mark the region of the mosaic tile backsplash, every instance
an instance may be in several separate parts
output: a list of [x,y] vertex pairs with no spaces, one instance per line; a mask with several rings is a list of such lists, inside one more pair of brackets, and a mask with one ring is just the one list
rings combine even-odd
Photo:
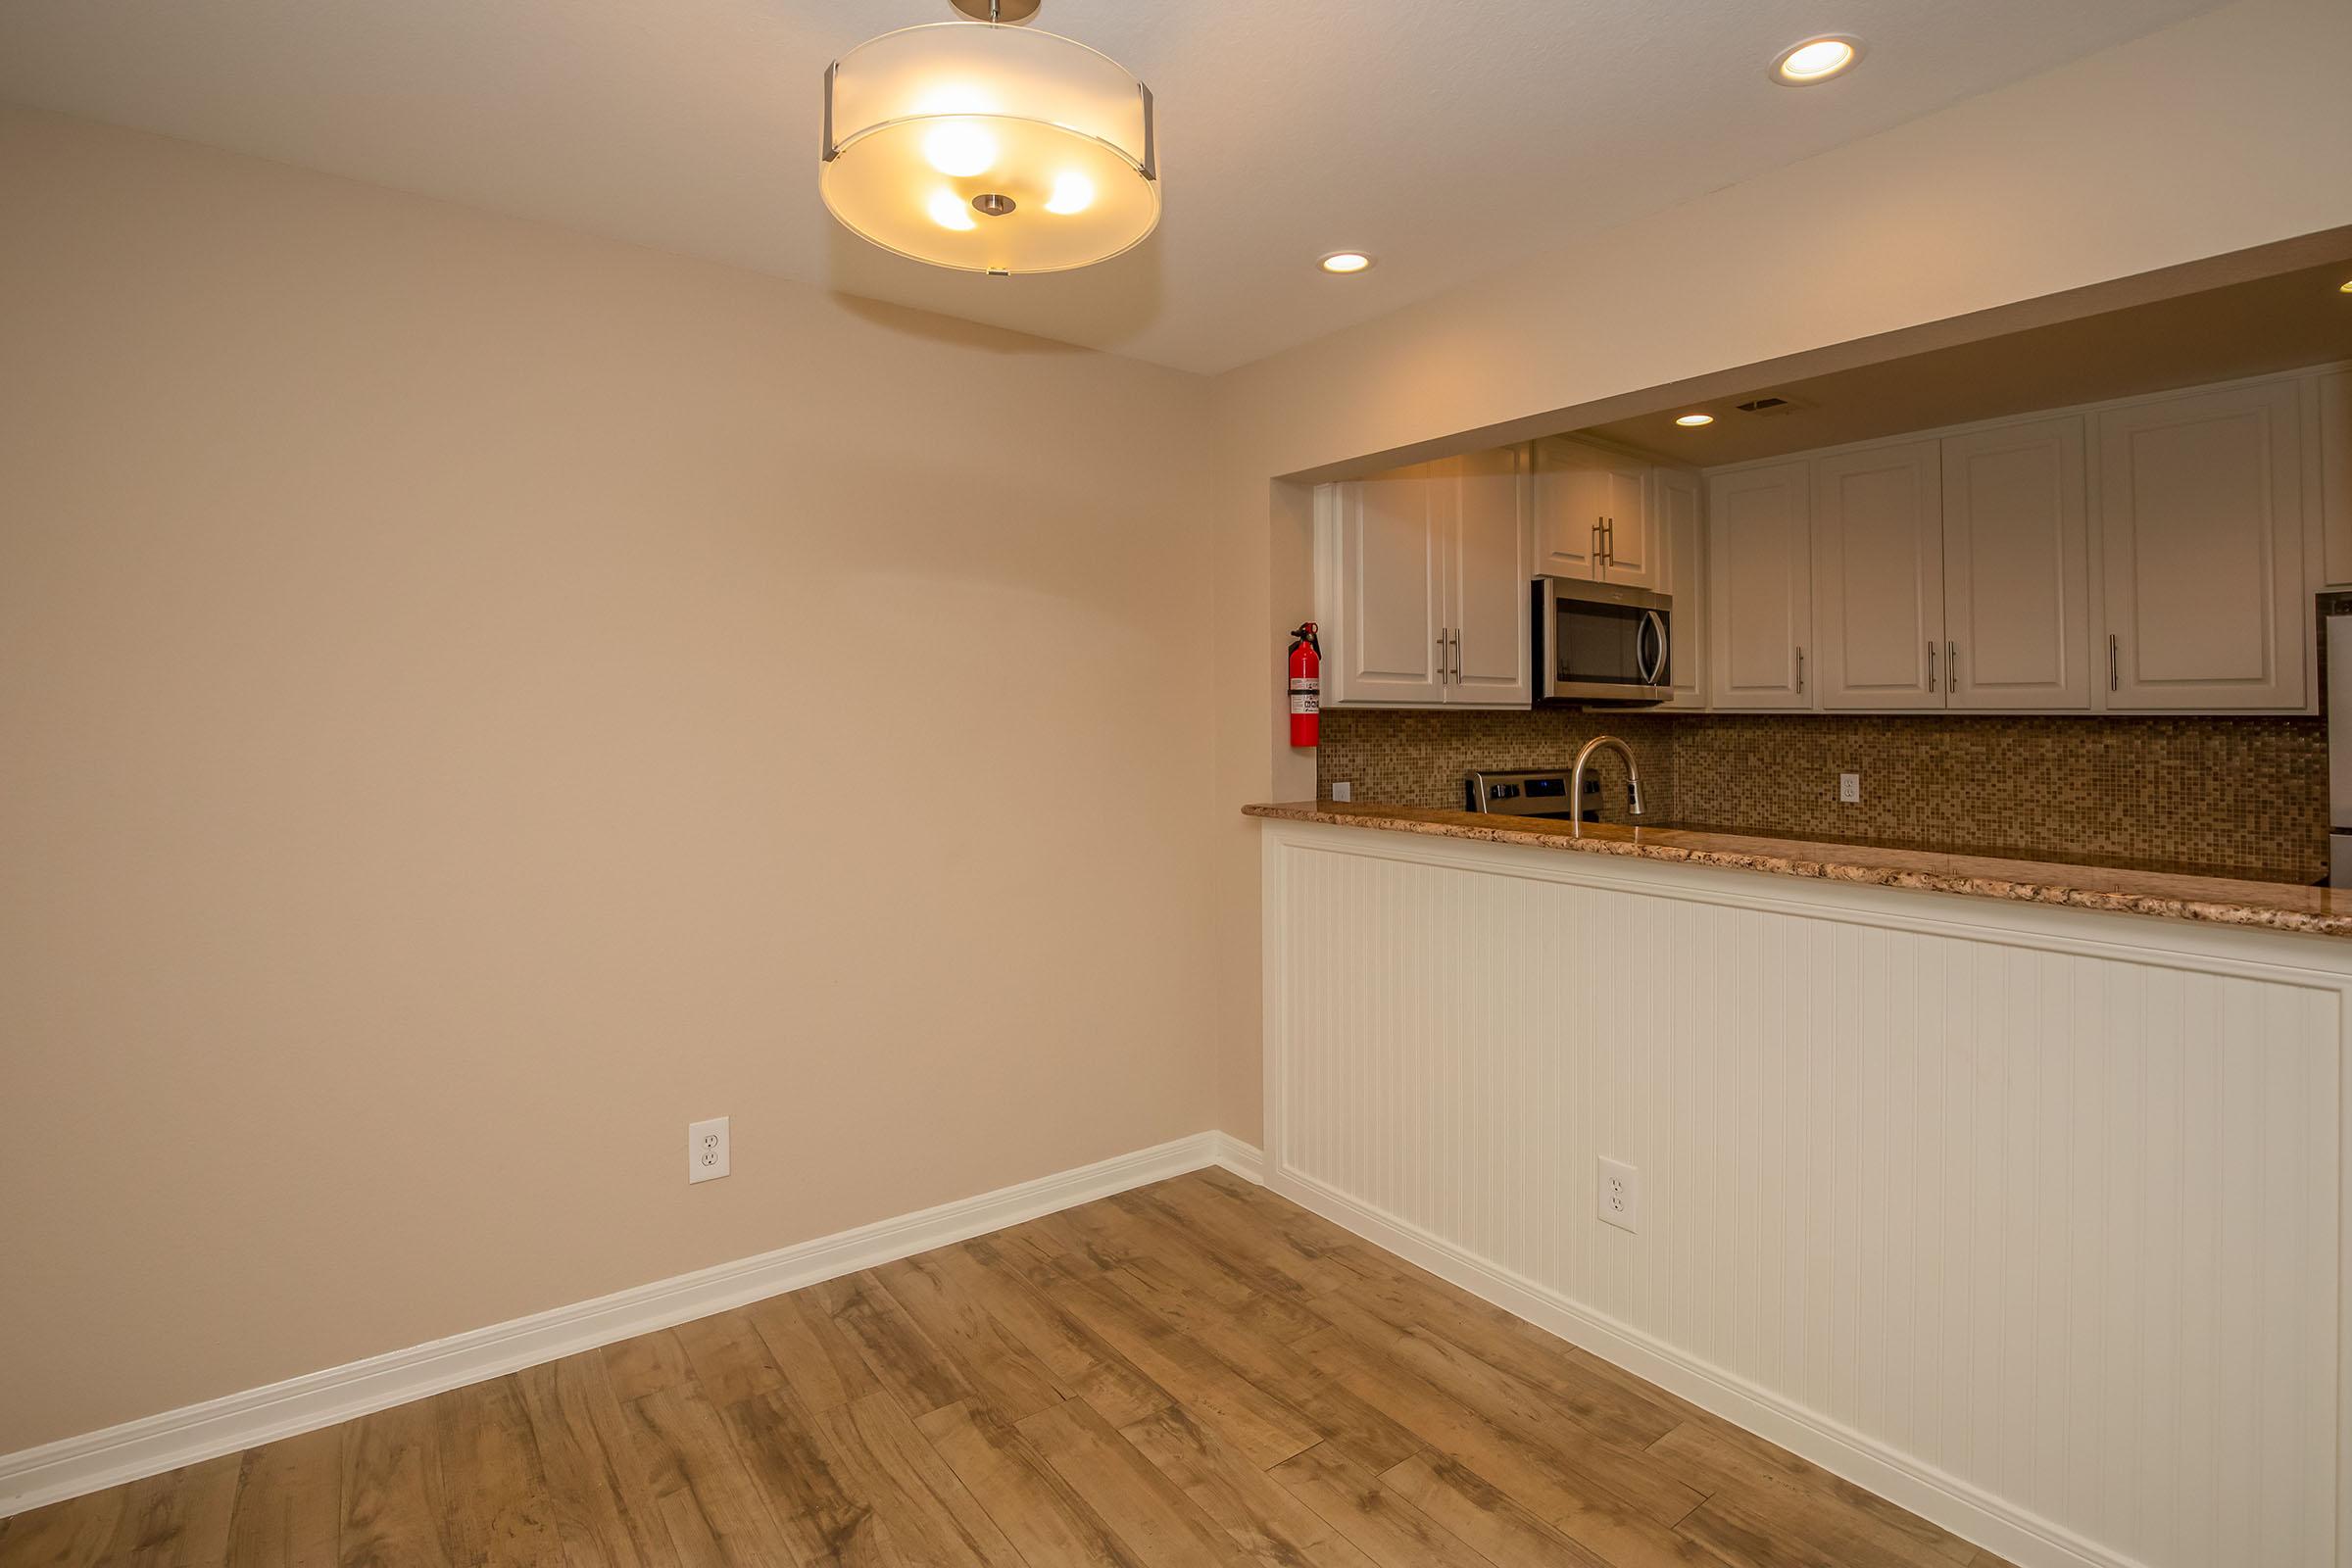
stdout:
[[[1592,734],[1618,734],[1639,756],[1652,818],[1762,833],[1864,838],[2039,858],[2120,859],[2282,881],[2315,882],[2328,872],[2326,724],[2315,717],[2011,717],[1691,714],[1326,710],[1318,758],[1319,793],[1328,798],[1331,781],[1350,780],[1357,801],[1460,808],[1463,773],[1475,767],[1565,766]],[[1624,818],[1619,760],[1599,758],[1609,820]],[[1837,802],[1838,773],[1861,773],[1861,804]]]

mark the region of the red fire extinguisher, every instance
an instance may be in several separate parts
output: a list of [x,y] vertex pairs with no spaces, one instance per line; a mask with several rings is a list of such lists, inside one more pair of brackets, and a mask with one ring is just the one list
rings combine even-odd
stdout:
[[1290,743],[1294,747],[1311,748],[1318,745],[1319,715],[1319,646],[1314,622],[1307,621],[1296,629],[1289,653]]

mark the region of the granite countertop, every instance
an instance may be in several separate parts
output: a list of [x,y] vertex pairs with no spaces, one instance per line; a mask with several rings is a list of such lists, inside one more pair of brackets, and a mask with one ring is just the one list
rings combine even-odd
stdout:
[[2352,890],[2127,867],[2059,862],[1680,828],[1642,828],[1588,822],[1579,837],[1568,822],[1400,806],[1304,802],[1249,806],[1246,815],[1527,846],[1579,853],[1616,855],[1769,873],[2322,935],[2352,937]]

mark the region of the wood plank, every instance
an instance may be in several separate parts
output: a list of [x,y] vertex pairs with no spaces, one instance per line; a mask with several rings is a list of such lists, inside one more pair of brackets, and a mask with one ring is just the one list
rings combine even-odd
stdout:
[[993,1519],[911,1423],[906,1411],[886,1393],[858,1399],[820,1418],[834,1471],[844,1489],[877,1511],[908,1561],[939,1568],[1022,1568],[1021,1557]]
[[604,1358],[612,1391],[624,1405],[655,1393],[694,1385],[694,1374],[685,1350],[671,1330],[660,1330],[602,1348],[597,1353]]
[[897,1568],[906,1561],[871,1499],[852,1495],[837,1471],[817,1417],[786,1391],[732,1405],[723,1413],[734,1446],[804,1561],[826,1568]]
[[432,1408],[428,1399],[366,1415],[347,1426],[342,1451],[340,1549],[345,1568],[450,1568],[452,1561],[442,1533],[443,1494]]
[[1672,1526],[1704,1499],[1659,1468],[1643,1472],[1635,1460],[1591,1443],[1556,1446],[1538,1432],[1501,1426],[1435,1385],[1335,1331],[1300,1342],[1297,1349],[1306,1360],[1417,1436],[1430,1447],[1463,1464],[1541,1518],[1556,1524],[1562,1516],[1596,1506],[1624,1505],[1661,1526]]
[[[992,1237],[941,1251],[941,1268],[1039,1361],[1064,1395],[1084,1397],[1116,1426],[1169,1406],[1173,1400],[1111,1348],[1061,1308],[1033,1283],[1020,1258],[998,1246]],[[1049,1266],[1047,1279],[1059,1278]]]
[[336,1561],[340,1550],[340,1493],[345,1428],[337,1425],[250,1448],[241,1456],[240,1475],[224,1555],[227,1568],[309,1568]]
[[706,1399],[713,1406],[721,1408],[784,1386],[786,1380],[755,1323],[742,1310],[730,1310],[676,1325],[671,1332],[693,1371],[694,1378]]
[[1227,1307],[1243,1306],[1258,1296],[1296,1294],[1295,1284],[1286,1276],[1251,1257],[1207,1243],[1157,1200],[1152,1189],[1139,1189],[1089,1206],[1089,1212],[1098,1216],[1103,1234],[1118,1238],[1121,1268],[1141,1271]]
[[1161,1319],[1101,1277],[1065,1273],[1052,1291],[1052,1298],[1120,1353],[1128,1362],[1196,1416],[1208,1423],[1261,1469],[1320,1442],[1320,1435],[1303,1415],[1235,1371],[1198,1341],[1178,1334]]
[[1617,1568],[1611,1563],[1549,1527],[1456,1462],[1423,1454],[1409,1458],[1381,1475],[1383,1485],[1494,1563],[1529,1568]]
[[1835,1540],[1864,1544],[1889,1561],[1917,1562],[1924,1568],[1937,1568],[1937,1561],[1969,1568],[1979,1550],[1920,1517],[1754,1436],[1721,1424],[1688,1423],[1663,1436],[1647,1451],[1694,1488],[1715,1494],[1755,1499],[1749,1511],[1785,1517],[1783,1527],[1811,1540]]
[[680,1386],[646,1396],[624,1407],[631,1418],[629,1437],[647,1489],[655,1500],[672,1551],[682,1562],[747,1568],[803,1562],[772,1514],[762,1492],[748,1473],[723,1420],[697,1389]]
[[631,1447],[631,1420],[614,1392],[603,1357],[590,1350],[516,1373],[516,1388],[541,1459],[554,1529],[569,1563],[578,1568],[655,1568],[663,1560],[666,1537]]
[[944,1261],[923,1253],[873,1270],[880,1288],[960,1372],[975,1397],[959,1402],[990,1411],[1009,1424],[1070,1396],[1042,1363],[989,1315],[982,1303],[957,1286]]
[[[1378,1473],[1421,1448],[1420,1440],[1398,1423],[1308,1363],[1275,1335],[1255,1333],[1231,1322],[1196,1318],[1194,1328],[1183,1336],[1187,1343],[1200,1345],[1253,1388],[1273,1396],[1298,1415],[1321,1442],[1370,1473]],[[1114,1286],[1124,1288],[1132,1276],[1121,1270],[1107,1277]]]
[[1280,1568],[1368,1568],[1370,1559],[1300,1499],[1182,1410],[1172,1409],[1121,1428],[1121,1436],[1184,1493],[1201,1512],[1225,1532],[1246,1560]]
[[1208,1568],[1247,1561],[1219,1528],[1178,1488],[1083,1401],[1072,1400],[1026,1418],[1017,1429],[1054,1470],[1096,1511],[1139,1568]]
[[1019,1431],[990,1410],[957,1403],[928,1414],[915,1422],[919,1431],[1002,1529],[1028,1564],[1067,1565],[1071,1568],[1141,1568],[1090,1503],[1052,1467]]
[[1264,1278],[1281,1281],[1287,1292],[1309,1297],[1346,1286],[1355,1277],[1343,1263],[1298,1238],[1270,1230],[1238,1200],[1186,1177],[1137,1190],[1136,1197],[1171,1218],[1182,1233],[1264,1269]]
[[1494,1568],[1486,1558],[1414,1505],[1337,1453],[1318,1446],[1275,1468],[1272,1475],[1382,1568]]
[[1466,1350],[1488,1364],[1539,1389],[1578,1412],[1592,1425],[1646,1444],[1687,1421],[1714,1422],[1716,1418],[1675,1396],[1406,1262],[1365,1247],[1348,1259],[1359,1281],[1309,1303],[1312,1310],[1360,1335],[1362,1319],[1344,1316],[1350,1308],[1386,1323],[1396,1332],[1421,1331]]
[[881,1386],[856,1346],[805,1291],[764,1299],[744,1308],[800,1405],[818,1414],[879,1390]]
[[432,1397],[443,1483],[444,1537],[456,1561],[491,1568],[553,1568],[564,1559],[538,1451],[513,1377],[508,1376],[451,1391]]
[[120,1525],[126,1499],[124,1487],[118,1487],[42,1506],[0,1521],[0,1563],[7,1568],[88,1568],[102,1562]]
[[870,1271],[810,1287],[810,1294],[819,1300],[846,1337],[857,1347],[883,1389],[897,1397],[909,1414],[923,1414],[952,1403],[985,1397],[958,1366],[918,1327]]
[[123,1508],[103,1561],[131,1568],[216,1568],[224,1557],[243,1456],[231,1453],[130,1483],[123,1490]]

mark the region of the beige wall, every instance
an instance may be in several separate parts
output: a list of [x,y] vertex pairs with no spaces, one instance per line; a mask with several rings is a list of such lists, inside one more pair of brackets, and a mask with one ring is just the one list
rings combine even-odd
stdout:
[[[123,131],[7,113],[0,141],[0,1452],[548,1307],[1211,1128],[1217,1106],[1209,998],[1210,564],[1194,481],[1207,412],[1198,379]],[[730,1114],[736,1174],[691,1190],[683,1181],[686,1122]]]
[[1474,446],[1503,425],[1692,376],[1977,312],[2352,222],[2352,7],[2341,0],[2248,0],[1595,237],[1588,243],[1219,378],[1219,862],[1226,1131],[1260,1136],[1256,832],[1234,808],[1253,799],[1305,797],[1313,788],[1313,761],[1282,744],[1276,635],[1311,610],[1309,535],[1296,497],[1269,490],[1269,477],[1433,442]]

